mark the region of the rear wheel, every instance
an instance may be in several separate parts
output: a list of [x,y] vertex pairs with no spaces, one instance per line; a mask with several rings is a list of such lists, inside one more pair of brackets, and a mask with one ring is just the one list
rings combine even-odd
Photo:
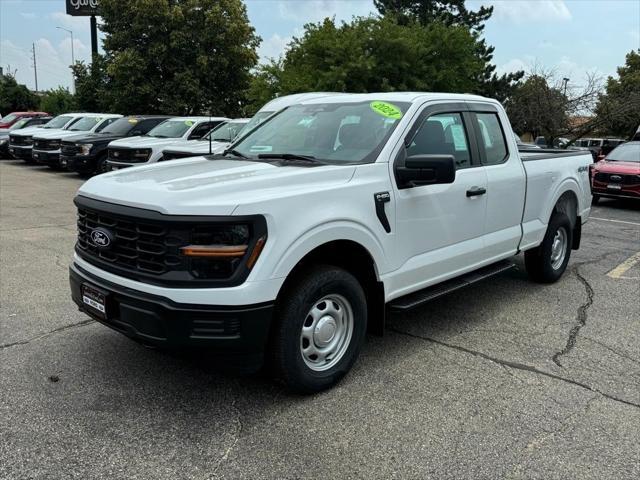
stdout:
[[527,272],[532,279],[538,282],[545,283],[552,283],[558,280],[562,275],[566,269],[570,257],[572,242],[573,241],[571,223],[567,215],[560,212],[555,212],[552,216],[543,240],[540,246],[525,252],[525,263]]
[[301,393],[313,393],[329,388],[338,382],[350,369],[356,360],[363,342],[366,330],[367,308],[364,291],[355,277],[343,269],[330,266],[317,266],[297,277],[278,303],[273,335],[272,352],[276,373],[288,387]]

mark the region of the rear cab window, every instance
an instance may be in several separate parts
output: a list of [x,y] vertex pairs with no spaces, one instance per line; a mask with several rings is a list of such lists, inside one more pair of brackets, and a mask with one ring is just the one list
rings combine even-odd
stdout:
[[478,146],[480,150],[482,165],[495,165],[500,164],[506,161],[508,157],[508,150],[504,133],[500,120],[497,113],[473,113],[479,134]]

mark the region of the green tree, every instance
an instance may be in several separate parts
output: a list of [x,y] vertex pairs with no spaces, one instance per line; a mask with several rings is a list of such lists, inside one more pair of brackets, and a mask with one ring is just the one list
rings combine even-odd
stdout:
[[567,98],[560,89],[549,85],[548,79],[545,75],[538,73],[530,76],[513,94],[506,104],[506,109],[514,131],[519,134],[531,133],[533,137],[544,136],[548,145],[553,145],[555,140],[567,127],[568,121],[567,106]]
[[606,92],[600,96],[596,109],[597,116],[606,130],[613,134],[628,138],[632,136],[640,124],[640,49],[627,53],[625,64],[617,69],[618,78],[608,77],[606,85]]
[[113,109],[126,113],[148,113],[191,114],[209,111],[218,114],[234,115],[240,110],[249,86],[251,69],[257,64],[258,56],[256,50],[260,41],[248,20],[246,8],[242,0],[100,0],[99,9],[103,22],[101,29],[105,34],[104,47],[106,58],[106,70],[109,80],[105,95]]
[[477,84],[473,87],[473,92],[500,100],[504,102],[512,93],[524,76],[524,72],[520,71],[498,76],[492,61],[495,48],[488,45],[482,37],[485,23],[491,16],[494,8],[481,6],[477,11],[469,10],[465,4],[465,0],[374,0],[374,4],[381,14],[395,18],[398,23],[405,24],[413,20],[418,22],[426,27],[434,22],[440,22],[452,26],[460,26],[468,29],[476,40],[475,53],[484,64],[484,68],[478,74],[476,78]]
[[73,111],[77,108],[73,94],[67,89],[62,87],[59,87],[45,92],[41,98],[40,109],[53,115],[57,115]]
[[82,111],[97,112],[116,113],[109,101],[108,88],[109,90],[109,78],[106,72],[106,61],[104,56],[100,55],[94,55],[92,63],[88,65],[83,62],[77,62],[72,68],[75,80],[75,98],[77,107]]
[[256,74],[252,91],[262,102],[277,95],[310,91],[368,92],[377,91],[471,91],[476,84],[474,80],[482,70],[483,64],[475,54],[475,40],[466,28],[446,25],[436,22],[424,27],[411,20],[402,26],[390,18],[365,17],[337,25],[335,20],[327,18],[322,22],[305,25],[303,36],[293,39],[283,58],[261,67]]
[[18,83],[12,75],[5,74],[0,76],[0,113],[5,114],[15,111],[21,111],[32,110],[38,107],[39,99],[37,95],[29,90],[26,86]]

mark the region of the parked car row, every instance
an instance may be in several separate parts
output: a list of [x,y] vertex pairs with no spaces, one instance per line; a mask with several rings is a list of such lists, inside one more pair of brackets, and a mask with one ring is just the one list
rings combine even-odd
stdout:
[[324,93],[290,95],[273,100],[266,105],[250,119],[207,116],[172,117],[160,115],[133,115],[124,117],[116,114],[86,113],[67,113],[54,118],[42,116],[38,125],[16,123],[6,134],[6,139],[0,143],[12,157],[31,163],[45,164],[54,169],[75,171],[83,176],[140,165],[201,155],[220,153],[237,137],[252,130],[255,126],[275,112],[305,98],[313,98]]

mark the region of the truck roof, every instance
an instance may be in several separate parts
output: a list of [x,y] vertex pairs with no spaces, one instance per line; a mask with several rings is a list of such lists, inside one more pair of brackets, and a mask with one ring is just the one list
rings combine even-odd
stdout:
[[211,120],[216,121],[223,121],[230,120],[226,117],[210,116],[172,116],[167,118],[171,120],[186,121],[207,121]]
[[341,94],[328,94],[307,99],[303,99],[298,102],[304,104],[327,103],[338,103],[349,102],[372,101],[378,100],[385,101],[408,102],[413,103],[418,101],[437,100],[462,101],[481,101],[495,103],[499,103],[495,99],[469,94],[459,94],[431,92],[380,92],[382,93]]

